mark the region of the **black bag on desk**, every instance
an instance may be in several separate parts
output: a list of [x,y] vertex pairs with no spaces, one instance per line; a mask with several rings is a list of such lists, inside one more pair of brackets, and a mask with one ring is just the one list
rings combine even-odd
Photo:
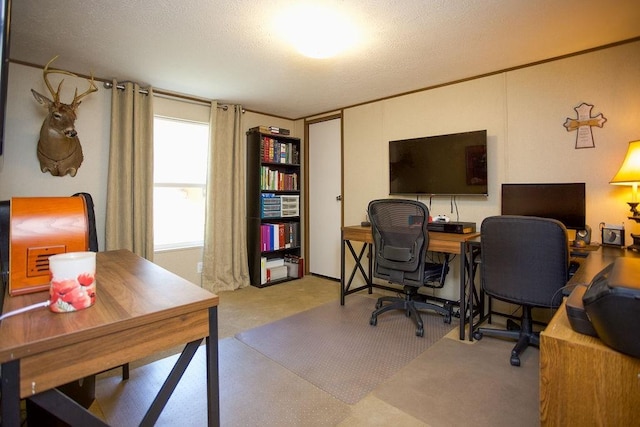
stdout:
[[620,257],[610,266],[606,268],[592,280],[583,297],[584,308],[598,337],[607,345],[623,353],[636,357],[640,357],[640,259],[625,257]]

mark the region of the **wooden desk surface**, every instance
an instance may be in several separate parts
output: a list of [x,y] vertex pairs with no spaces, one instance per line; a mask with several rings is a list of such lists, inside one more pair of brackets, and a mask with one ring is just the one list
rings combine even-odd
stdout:
[[[429,231],[429,251],[442,252],[456,254],[460,254],[460,244],[465,241],[472,239],[480,235],[480,232],[468,233],[464,234],[450,233],[435,232]],[[342,228],[342,238],[346,240],[356,241],[373,244],[373,239],[371,231],[371,227],[355,226],[346,226]]]
[[[98,253],[96,270],[97,296],[95,306],[76,312],[59,314],[50,312],[48,308],[41,308],[7,318],[0,323],[0,363],[20,359],[20,396],[24,397],[140,358],[171,347],[209,336],[209,308],[216,307],[219,300],[217,296],[128,251],[120,250]],[[46,300],[48,292],[37,293],[5,298],[3,313]]]
[[584,258],[572,258],[581,264],[580,266],[570,280],[568,285],[576,285],[581,284],[588,285],[593,277],[617,258],[622,256],[640,258],[640,253],[621,248],[608,246],[601,246],[597,251],[588,251],[588,257]]
[[563,304],[540,336],[540,415],[541,425],[603,425],[620,426],[634,425],[638,422],[637,414],[640,397],[640,359],[622,354],[605,345],[600,339],[575,332],[571,327]]
[[[570,326],[564,302],[540,336],[540,423],[545,426],[570,425],[633,425],[637,423],[637,408],[640,401],[640,359],[625,355],[605,345],[600,339],[575,332]],[[568,284],[588,284],[595,275],[619,256],[640,257],[636,252],[613,247],[603,247],[596,251],[591,251],[587,258],[579,259],[581,265]]]

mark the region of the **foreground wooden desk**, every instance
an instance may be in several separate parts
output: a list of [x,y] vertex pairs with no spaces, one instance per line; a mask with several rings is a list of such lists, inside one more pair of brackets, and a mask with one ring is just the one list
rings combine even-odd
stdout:
[[[588,426],[592,425],[607,426],[624,426],[639,425],[638,408],[640,401],[640,359],[631,357],[618,352],[605,345],[600,339],[574,332],[571,327],[563,303],[540,336],[540,414],[541,426]],[[599,250],[591,253],[584,259],[569,284],[588,284],[595,275],[618,256],[628,256],[639,257],[638,253],[616,248],[604,247]]]
[[[70,425],[107,425],[59,392],[55,387],[185,343],[186,347],[141,423],[146,426],[154,424],[180,378],[202,341],[206,339],[208,425],[219,425],[219,382],[218,371],[217,296],[191,283],[128,251],[121,250],[97,253],[97,297],[95,305],[79,312],[60,314],[51,313],[47,308],[41,308],[7,318],[0,323],[0,362],[2,366],[2,422],[5,427],[20,425],[20,398],[29,398]],[[41,292],[15,297],[5,297],[4,313],[48,299],[47,294]]]
[[[398,289],[374,283],[371,259],[371,252],[373,241],[371,227],[355,226],[344,226],[342,230],[341,261],[341,289],[340,302],[343,306],[347,295],[366,289],[372,294],[373,287],[395,291]],[[460,264],[460,301],[455,303],[460,305],[460,339],[464,339],[466,316],[466,278],[468,274],[469,264],[466,260],[468,256],[466,242],[479,236],[480,232],[462,234],[435,232],[429,231],[429,251],[463,255]],[[346,249],[349,249],[355,264],[348,280],[346,278]],[[351,288],[352,282],[359,271],[365,282],[363,285]],[[358,242],[365,243],[358,254],[353,247],[352,242]],[[367,270],[363,265],[365,254],[367,258]]]

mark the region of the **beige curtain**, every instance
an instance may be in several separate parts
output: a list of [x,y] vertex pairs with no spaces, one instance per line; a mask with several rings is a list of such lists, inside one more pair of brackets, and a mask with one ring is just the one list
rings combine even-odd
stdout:
[[209,174],[207,182],[207,199],[203,261],[202,286],[215,293],[226,290],[235,290],[249,285],[249,280],[246,241],[245,174],[245,139],[242,130],[242,109],[240,105],[220,107],[214,101],[211,106],[210,127]]
[[[113,80],[112,99],[111,132],[108,177],[106,214],[106,239],[105,246],[107,250],[127,249],[149,260],[153,259],[153,116],[152,88],[145,88],[145,93],[141,93],[139,85],[129,82],[120,84]],[[124,86],[124,90],[117,89],[118,85]]]

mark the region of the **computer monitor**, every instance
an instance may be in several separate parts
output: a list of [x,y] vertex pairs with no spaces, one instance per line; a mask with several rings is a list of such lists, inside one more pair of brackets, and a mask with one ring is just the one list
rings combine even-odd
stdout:
[[501,211],[503,215],[517,215],[534,216],[555,219],[563,223],[567,229],[578,230],[584,230],[586,226],[586,208],[585,183],[504,183],[502,187]]

